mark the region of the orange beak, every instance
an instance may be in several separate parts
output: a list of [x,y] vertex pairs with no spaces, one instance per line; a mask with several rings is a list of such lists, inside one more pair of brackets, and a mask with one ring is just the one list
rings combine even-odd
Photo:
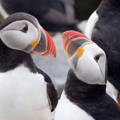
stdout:
[[34,46],[34,48],[32,52],[35,53],[39,54],[41,56],[51,56],[56,57],[56,47],[53,40],[52,39],[52,38],[47,31],[45,31],[41,26],[39,30],[39,27],[38,30],[40,34],[41,35],[38,35],[39,42],[38,40],[32,42],[32,46]]
[[68,47],[71,42],[77,39],[84,39],[89,40],[85,35],[79,32],[71,30],[67,31],[62,34],[63,43],[63,47],[65,51],[66,51]]
[[53,40],[52,39],[52,38],[46,30],[45,33],[46,37],[45,35],[46,41],[46,50],[42,53],[39,55],[44,56],[51,56],[56,57],[56,47]]

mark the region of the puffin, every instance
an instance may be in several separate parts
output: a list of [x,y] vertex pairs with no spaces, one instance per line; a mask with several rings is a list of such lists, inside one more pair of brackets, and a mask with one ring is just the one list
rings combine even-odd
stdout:
[[15,12],[27,12],[33,15],[38,18],[38,20],[45,29],[52,32],[62,32],[66,30],[72,29],[74,30],[78,30],[79,32],[78,23],[79,23],[76,17],[75,16],[75,12],[74,7],[75,1],[73,0],[39,0],[34,0],[36,1],[30,0],[22,0],[18,1],[14,0],[0,0],[1,8],[2,8],[1,12],[4,17]]
[[25,13],[15,13],[11,15],[5,20],[5,21],[0,24],[0,119],[3,120],[52,120],[53,115],[52,110],[53,112],[57,104],[58,99],[56,90],[53,84],[51,79],[45,72],[40,69],[36,67],[31,56],[32,54],[36,54],[42,56],[49,56],[53,57],[56,56],[56,50],[55,45],[51,37],[48,32],[44,30],[35,17],[29,14]]
[[120,35],[118,31],[120,30],[120,9],[120,1],[118,0],[117,1],[113,0],[102,0],[98,8],[93,13],[88,20],[87,26],[85,32],[85,34],[102,48],[105,52],[107,56],[108,62],[108,77],[107,88],[107,92],[119,105],[120,103],[120,76],[119,72],[120,64],[119,58],[120,60],[120,43],[119,38],[120,40]]
[[120,120],[120,109],[118,104],[108,95],[106,93],[107,67],[107,61],[105,53],[97,44],[93,42],[85,36],[85,35],[75,31],[69,30],[71,31],[67,31],[62,34],[63,42],[63,47],[67,56],[69,63],[70,68],[67,77],[67,79],[64,90],[59,101],[55,111],[55,120]]

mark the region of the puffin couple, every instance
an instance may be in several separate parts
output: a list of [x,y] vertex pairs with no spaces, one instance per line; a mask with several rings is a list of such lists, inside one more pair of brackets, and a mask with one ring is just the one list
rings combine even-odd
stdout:
[[41,27],[37,19],[31,15],[24,13],[15,13],[7,18],[0,26],[0,39],[1,37],[0,46],[0,119],[3,120],[53,120],[53,115],[52,111],[55,111],[54,120],[120,120],[120,109],[117,103],[110,97],[106,93],[107,71],[106,73],[107,65],[106,56],[103,50],[96,44],[84,35],[78,32],[74,31],[67,31],[62,34],[63,42],[63,47],[67,56],[70,65],[70,69],[68,73],[67,80],[65,87],[61,96],[60,100],[58,101],[57,93],[52,81],[48,75],[44,72],[36,67],[32,59],[31,54],[35,53],[42,56],[56,56],[56,49],[53,41],[49,34]]

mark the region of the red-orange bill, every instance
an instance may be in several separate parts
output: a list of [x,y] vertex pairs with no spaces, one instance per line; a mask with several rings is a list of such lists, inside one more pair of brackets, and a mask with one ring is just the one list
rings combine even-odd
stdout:
[[68,46],[70,43],[78,38],[82,38],[88,40],[89,40],[85,35],[79,32],[71,30],[67,31],[62,34],[63,43],[63,45],[65,52],[67,50]]
[[52,38],[47,31],[45,31],[46,45],[46,50],[39,55],[44,56],[52,56],[56,57],[56,47],[53,40],[52,39]]

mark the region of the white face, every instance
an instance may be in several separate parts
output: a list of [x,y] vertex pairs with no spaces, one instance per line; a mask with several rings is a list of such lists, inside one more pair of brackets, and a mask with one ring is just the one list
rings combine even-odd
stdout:
[[21,50],[25,49],[28,45],[29,44],[33,41],[38,39],[38,33],[39,35],[38,31],[39,32],[38,30],[33,24],[26,20],[19,20],[21,21],[16,21],[11,23],[1,30],[0,33],[1,40],[3,41],[5,45],[13,49],[16,49]]
[[83,49],[82,55],[78,57],[76,54],[76,52],[70,59],[70,64],[74,71],[77,77],[84,82],[90,84],[105,84],[105,80],[106,64],[106,56],[103,50],[94,43],[93,43],[83,46],[82,51]]

